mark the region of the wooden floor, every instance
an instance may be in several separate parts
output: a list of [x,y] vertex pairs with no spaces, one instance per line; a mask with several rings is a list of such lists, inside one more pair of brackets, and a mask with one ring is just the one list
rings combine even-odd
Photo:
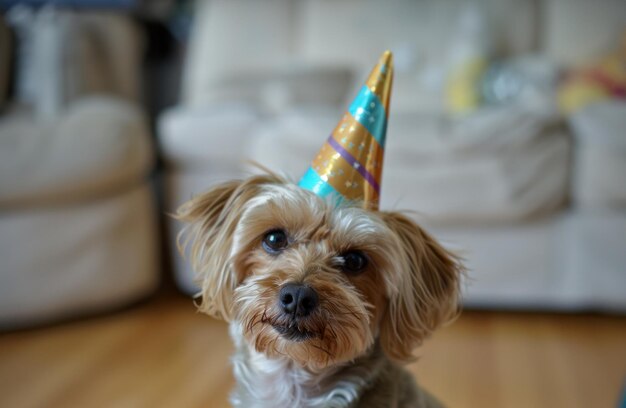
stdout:
[[[226,407],[228,393],[233,383],[228,360],[232,348],[224,324],[197,313],[189,299],[173,294],[163,294],[147,303],[118,314],[41,329],[0,335],[0,407]],[[617,407],[626,375],[626,318],[613,317],[466,312],[458,321],[437,333],[419,352],[421,359],[410,367],[423,385],[451,407],[549,407],[588,408]]]

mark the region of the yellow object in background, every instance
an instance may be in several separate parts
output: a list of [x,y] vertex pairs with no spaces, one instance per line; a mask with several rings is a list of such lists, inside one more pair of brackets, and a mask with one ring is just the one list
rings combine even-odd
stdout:
[[558,102],[562,112],[566,114],[572,113],[589,104],[605,100],[610,98],[610,94],[607,89],[603,88],[601,85],[585,79],[573,79],[568,81],[559,91],[558,96]]
[[452,72],[446,87],[446,103],[450,112],[458,114],[468,113],[476,109],[481,104],[481,96],[479,83],[487,68],[487,60],[479,57],[465,62]]
[[591,103],[609,99],[626,99],[626,32],[623,37],[621,47],[616,51],[597,62],[579,70],[575,70],[565,79],[558,92],[558,102],[562,111],[567,114],[572,113]]
[[488,61],[492,55],[491,40],[491,30],[486,11],[483,7],[473,2],[469,2],[461,9],[447,54],[445,89],[445,103],[447,111],[454,115],[461,115],[469,113],[478,108],[482,102],[480,84],[488,66]]

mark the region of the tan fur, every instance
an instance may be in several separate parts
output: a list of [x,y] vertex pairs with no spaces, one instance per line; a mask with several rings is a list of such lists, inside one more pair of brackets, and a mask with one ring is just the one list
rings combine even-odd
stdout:
[[243,208],[250,199],[258,194],[260,185],[285,182],[276,175],[263,175],[249,178],[248,180],[232,181],[221,184],[182,205],[178,210],[176,218],[189,224],[187,228],[180,233],[178,239],[179,250],[184,254],[184,247],[191,243],[190,259],[202,288],[203,301],[201,310],[215,317],[230,321],[232,295],[238,280],[231,272],[229,264],[229,249],[232,244],[232,237]]
[[[202,311],[239,325],[244,343],[270,360],[280,361],[286,359],[307,372],[326,375],[340,366],[370,353],[377,341],[386,355],[395,361],[410,361],[413,351],[433,330],[456,314],[461,266],[459,261],[404,214],[375,212],[349,205],[334,205],[274,175],[270,174],[222,184],[191,200],[179,209],[178,218],[189,224],[180,240],[181,249],[190,246],[190,256],[202,288]],[[291,341],[280,335],[273,327],[285,325],[290,317],[284,315],[278,303],[278,294],[284,283],[304,283],[318,293],[319,305],[309,317],[298,322],[298,329],[312,333],[312,337],[303,341]],[[370,261],[365,271],[355,276],[345,273],[341,268],[340,254],[349,250],[359,250],[366,254]],[[287,231],[290,245],[279,254],[269,254],[263,249],[262,240],[267,232],[277,228]]]
[[400,213],[391,212],[381,214],[387,225],[394,231],[401,242],[403,256],[402,263],[406,269],[402,276],[401,290],[390,300],[387,314],[381,329],[381,344],[390,357],[402,361],[410,360],[414,349],[438,327],[458,314],[459,281],[463,268],[458,257],[443,248],[438,242],[406,216]]

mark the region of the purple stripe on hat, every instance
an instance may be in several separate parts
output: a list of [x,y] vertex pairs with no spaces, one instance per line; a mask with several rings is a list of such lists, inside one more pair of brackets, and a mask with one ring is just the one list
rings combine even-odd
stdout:
[[366,170],[365,166],[360,163],[340,144],[336,141],[332,135],[331,135],[328,140],[329,145],[335,150],[352,166],[360,173],[363,177],[374,189],[380,195],[380,187],[374,176]]

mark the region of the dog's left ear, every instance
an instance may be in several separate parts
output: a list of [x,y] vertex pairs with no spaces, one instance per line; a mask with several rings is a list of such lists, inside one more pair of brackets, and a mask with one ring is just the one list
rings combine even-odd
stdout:
[[413,360],[412,351],[439,326],[457,315],[460,281],[464,268],[458,257],[445,249],[432,237],[405,215],[395,212],[382,212],[381,215],[386,224],[398,237],[401,250],[400,260],[391,260],[400,270],[396,272],[398,281],[390,297],[385,317],[381,326],[380,341],[384,350],[391,358],[401,361]]

